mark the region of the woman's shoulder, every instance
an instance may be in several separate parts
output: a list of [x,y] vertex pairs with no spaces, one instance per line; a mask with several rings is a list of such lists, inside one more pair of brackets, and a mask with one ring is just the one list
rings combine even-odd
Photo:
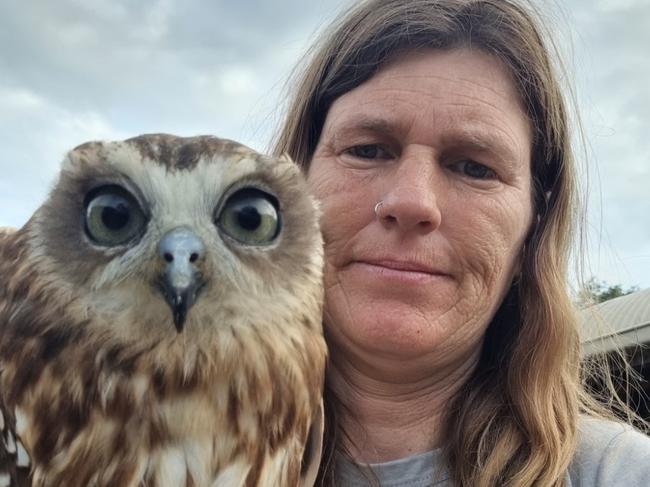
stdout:
[[583,417],[580,422],[578,444],[574,458],[569,469],[569,475],[571,482],[571,487],[590,487],[621,486],[630,487],[650,485],[650,438],[628,425],[608,420],[587,417]]

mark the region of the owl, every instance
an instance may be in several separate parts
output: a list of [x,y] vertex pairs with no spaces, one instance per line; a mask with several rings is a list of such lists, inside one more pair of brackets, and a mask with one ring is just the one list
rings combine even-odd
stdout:
[[49,197],[21,230],[0,232],[0,487],[17,485],[52,486],[312,486],[318,464],[322,422],[321,399],[326,350],[321,328],[323,259],[317,207],[298,168],[289,158],[264,156],[237,143],[209,136],[186,138],[153,133],[118,142],[90,142],[73,149],[64,160],[58,180]]

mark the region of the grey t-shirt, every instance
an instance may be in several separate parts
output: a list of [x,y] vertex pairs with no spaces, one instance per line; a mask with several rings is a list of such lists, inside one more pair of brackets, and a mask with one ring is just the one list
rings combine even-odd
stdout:
[[[650,438],[625,425],[603,420],[584,418],[580,424],[577,451],[567,473],[567,487],[650,487]],[[441,451],[437,450],[393,461],[370,465],[374,474],[382,487],[453,487],[442,465]],[[340,482],[343,487],[365,487],[371,485],[357,467],[340,457],[337,461]]]

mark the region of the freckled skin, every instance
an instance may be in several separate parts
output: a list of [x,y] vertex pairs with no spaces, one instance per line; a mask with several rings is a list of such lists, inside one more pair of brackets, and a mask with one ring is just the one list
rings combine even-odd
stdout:
[[[532,143],[531,127],[506,67],[497,59],[479,50],[458,49],[445,51],[429,50],[414,51],[386,65],[371,79],[337,99],[330,108],[308,174],[310,187],[323,206],[322,228],[326,244],[325,286],[326,290],[325,324],[333,350],[369,372],[378,360],[410,360],[404,368],[423,378],[436,367],[475,360],[486,328],[517,272],[519,256],[532,220],[530,159]],[[370,259],[408,260],[428,264],[432,273],[414,282],[406,273],[386,276],[379,267],[364,265]],[[383,201],[377,218],[373,209],[378,200]]]

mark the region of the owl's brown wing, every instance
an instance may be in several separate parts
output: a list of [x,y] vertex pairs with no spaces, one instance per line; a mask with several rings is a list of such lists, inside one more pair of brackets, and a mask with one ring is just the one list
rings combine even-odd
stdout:
[[[6,403],[2,388],[2,377],[4,366],[4,358],[0,353],[0,487],[20,487],[29,485],[29,459],[15,431],[15,416]],[[8,307],[7,302],[8,298],[5,284],[12,273],[13,264],[8,256],[8,248],[15,243],[15,230],[6,228],[0,228],[0,336],[4,334],[7,325],[4,312]]]

